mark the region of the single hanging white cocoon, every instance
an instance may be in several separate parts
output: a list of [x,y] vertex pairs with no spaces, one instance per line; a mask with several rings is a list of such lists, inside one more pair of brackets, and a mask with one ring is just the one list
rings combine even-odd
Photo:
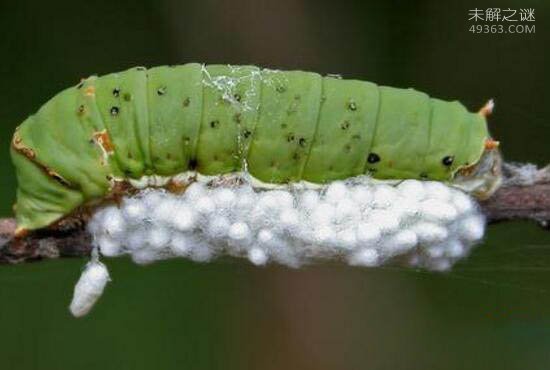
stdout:
[[95,256],[86,266],[75,286],[72,300],[69,308],[71,313],[76,317],[81,317],[86,315],[93,307],[102,294],[107,283],[110,279],[109,273],[105,265],[99,261]]

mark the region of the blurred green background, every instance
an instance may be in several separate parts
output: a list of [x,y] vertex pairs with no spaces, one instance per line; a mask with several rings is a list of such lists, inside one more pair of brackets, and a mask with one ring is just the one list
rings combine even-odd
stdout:
[[[126,259],[107,260],[114,280],[90,316],[76,321],[67,311],[74,284],[85,261],[78,258],[14,266],[0,266],[0,369],[396,369],[550,369],[550,234],[529,223],[512,223],[490,226],[485,243],[447,275],[397,268],[370,269],[333,265],[312,266],[298,271],[276,266],[256,268],[243,261],[221,260],[206,265],[176,260],[139,268]],[[493,96],[498,106],[490,122],[493,135],[501,141],[506,159],[544,164],[550,161],[550,76],[548,58],[550,5],[549,1],[316,1],[296,0],[174,1],[23,1],[2,2],[0,16],[1,63],[0,148],[0,216],[9,216],[15,193],[15,179],[7,151],[14,127],[55,93],[91,74],[102,74],[139,65],[150,66],[190,62],[252,64],[283,69],[304,69],[402,87],[412,86],[440,98],[461,100],[473,111]],[[470,34],[469,10],[491,8],[535,8],[536,34]]]

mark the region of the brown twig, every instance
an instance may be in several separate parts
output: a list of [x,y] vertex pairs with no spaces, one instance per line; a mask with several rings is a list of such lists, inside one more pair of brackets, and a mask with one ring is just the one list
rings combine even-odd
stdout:
[[550,165],[540,169],[531,164],[523,164],[505,163],[503,167],[504,173],[504,182],[502,187],[491,197],[487,201],[479,202],[489,222],[496,222],[521,219],[531,220],[537,222],[544,228],[548,228],[550,220]]
[[[532,165],[505,164],[504,168],[505,178],[503,186],[489,199],[480,203],[482,209],[490,223],[521,219],[536,221],[543,227],[549,228],[550,222],[550,165],[540,170]],[[13,235],[16,225],[14,219],[10,218],[0,219],[0,263],[16,263],[51,258],[78,256],[87,256],[91,251],[90,237],[84,226],[77,224],[72,229],[60,230],[41,230],[21,239],[15,239]]]

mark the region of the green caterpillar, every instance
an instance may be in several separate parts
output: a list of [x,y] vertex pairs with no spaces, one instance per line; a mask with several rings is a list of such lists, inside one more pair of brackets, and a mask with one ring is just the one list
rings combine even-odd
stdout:
[[493,152],[484,114],[470,113],[458,102],[444,102],[412,89],[397,89],[363,81],[324,77],[314,73],[298,71],[281,72],[249,66],[205,65],[192,63],[183,65],[148,69],[140,67],[100,77],[93,76],[55,96],[18,127],[13,138],[11,152],[18,179],[17,202],[14,207],[18,225],[18,234],[50,225],[84,205],[91,205],[127,188],[129,181],[155,175],[169,177],[191,170],[206,176],[245,170],[261,182],[278,184],[304,181],[322,183],[368,173],[377,179],[428,179],[458,183],[473,179],[483,182],[485,194],[492,192],[496,186],[496,156],[485,154]]

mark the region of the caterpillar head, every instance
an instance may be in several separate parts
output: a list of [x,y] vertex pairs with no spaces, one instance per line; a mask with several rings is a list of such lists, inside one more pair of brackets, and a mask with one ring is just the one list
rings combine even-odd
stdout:
[[473,195],[478,199],[483,200],[488,198],[498,189],[502,182],[502,157],[500,151],[498,150],[499,142],[489,138],[485,140],[484,150],[479,160],[473,164],[459,169],[455,175],[453,182],[454,185]]
[[[481,154],[478,160],[471,164],[459,168],[454,175],[453,184],[458,187],[468,192],[481,200],[489,198],[500,186],[502,182],[502,166],[503,160],[500,152],[498,149],[500,143],[488,136],[481,143]],[[478,117],[482,117],[485,124],[487,119],[492,113],[495,106],[494,100],[490,98],[486,103],[477,113]]]

